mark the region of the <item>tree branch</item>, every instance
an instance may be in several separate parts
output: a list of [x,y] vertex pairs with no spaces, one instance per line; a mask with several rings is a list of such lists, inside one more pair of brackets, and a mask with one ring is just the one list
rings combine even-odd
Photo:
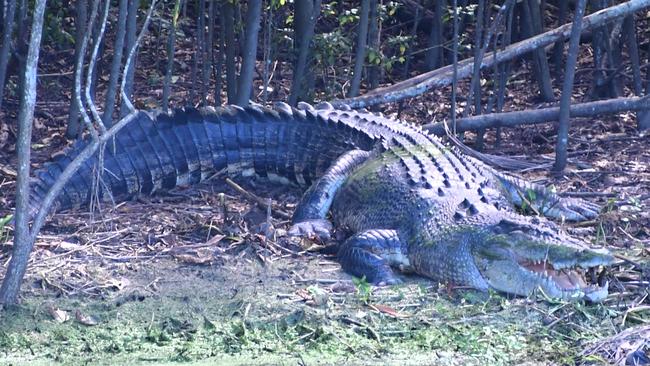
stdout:
[[[387,87],[376,89],[362,96],[338,100],[331,102],[333,106],[349,105],[353,108],[360,108],[373,105],[397,101],[422,94],[431,89],[450,85],[452,81],[453,65],[449,65],[397,83]],[[524,54],[549,45],[559,40],[566,40],[570,35],[572,23],[568,24],[511,45],[500,51],[497,55],[486,54],[481,64],[481,69],[487,68],[499,63],[511,60]],[[624,3],[598,11],[584,18],[581,28],[583,32],[650,6],[650,2],[646,0],[631,0]],[[470,76],[473,69],[473,57],[458,62],[458,78]]]
[[[482,129],[493,127],[515,127],[523,125],[527,125],[538,124],[558,120],[560,111],[560,107],[543,108],[543,109],[496,113],[488,114],[458,119],[456,127],[457,132],[459,132]],[[628,111],[650,110],[650,96],[638,97],[618,98],[571,105],[570,117],[591,117],[606,114],[611,114]],[[424,129],[433,134],[444,137],[445,133],[444,123],[435,123],[422,126]]]

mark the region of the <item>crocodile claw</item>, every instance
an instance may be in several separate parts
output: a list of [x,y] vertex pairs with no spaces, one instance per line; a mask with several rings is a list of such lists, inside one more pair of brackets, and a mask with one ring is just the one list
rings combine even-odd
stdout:
[[289,236],[296,236],[309,238],[318,240],[324,242],[330,239],[332,230],[333,229],[332,225],[329,221],[322,219],[315,219],[294,223],[288,232]]
[[590,220],[597,217],[601,208],[600,206],[591,202],[585,200],[574,198],[568,198],[564,197],[559,199],[555,204],[543,211],[545,216],[564,220],[577,222]]

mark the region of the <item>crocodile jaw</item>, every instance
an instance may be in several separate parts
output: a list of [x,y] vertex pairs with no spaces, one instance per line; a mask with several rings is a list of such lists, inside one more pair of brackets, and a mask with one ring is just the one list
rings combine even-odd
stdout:
[[608,296],[608,282],[601,286],[597,284],[588,284],[581,272],[594,267],[555,270],[547,263],[536,264],[532,267],[529,262],[521,262],[510,260],[498,260],[483,258],[475,259],[477,266],[482,275],[491,288],[499,291],[522,296],[529,296],[538,291],[546,297],[571,301],[580,300],[587,300],[593,302],[603,301]]
[[[569,300],[587,300],[593,302],[600,302],[608,296],[608,282],[601,285],[588,283],[584,275],[587,271],[596,270],[601,266],[610,265],[613,259],[606,251],[588,249],[584,246],[577,246],[575,242],[556,243],[548,237],[546,242],[536,238],[525,239],[519,234],[511,236],[507,235],[497,235],[484,241],[473,250],[474,261],[484,280],[495,290],[522,296],[529,296],[538,291],[550,298]],[[539,254],[543,250],[546,256],[540,258]]]

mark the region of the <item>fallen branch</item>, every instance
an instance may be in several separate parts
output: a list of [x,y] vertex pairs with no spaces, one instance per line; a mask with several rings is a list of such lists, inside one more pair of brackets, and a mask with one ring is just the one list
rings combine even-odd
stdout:
[[[334,106],[348,105],[354,108],[359,108],[401,100],[422,94],[432,89],[450,85],[453,79],[453,64],[443,67],[397,83],[387,87],[375,89],[362,96],[337,100],[330,103]],[[503,62],[508,61],[540,48],[550,45],[560,40],[566,40],[570,35],[572,22],[562,26],[511,45],[495,54],[491,53],[485,55],[480,68],[484,69]],[[619,18],[623,17],[650,6],[650,0],[632,0],[627,2],[601,10],[583,18],[581,32],[592,29]],[[472,74],[474,56],[458,62],[457,72],[458,78],[463,78]]]
[[[560,111],[560,107],[552,107],[543,109],[496,113],[488,114],[458,119],[456,126],[456,131],[459,132],[489,128],[496,127],[514,127],[522,125],[527,125],[538,124],[558,120]],[[583,103],[572,105],[570,109],[570,117],[591,117],[599,115],[617,113],[627,111],[633,111],[646,110],[650,109],[650,96],[639,97],[615,98],[606,100]],[[426,124],[423,128],[433,134],[441,136],[445,136],[445,130],[444,123]]]

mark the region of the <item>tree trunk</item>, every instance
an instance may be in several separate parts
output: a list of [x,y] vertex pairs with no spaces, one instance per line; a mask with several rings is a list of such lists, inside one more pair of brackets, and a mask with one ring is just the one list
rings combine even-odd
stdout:
[[3,94],[7,73],[7,68],[10,55],[11,40],[13,33],[16,5],[16,1],[12,0],[9,0],[7,4],[7,10],[3,25],[3,30],[7,30],[2,33],[2,47],[0,50],[0,109],[2,108]]
[[251,97],[251,93],[253,86],[253,81],[256,58],[257,50],[257,44],[260,27],[262,3],[262,0],[249,0],[246,18],[245,35],[245,46],[242,52],[242,63],[240,75],[238,83],[237,92],[236,104],[242,106],[248,105]]
[[309,52],[314,33],[315,27],[320,11],[321,0],[310,0],[306,1],[299,1],[295,3],[295,27],[294,36],[297,42],[296,43],[297,56],[295,66],[293,72],[292,89],[289,98],[289,105],[295,105],[304,95],[306,70],[308,63]]
[[[371,0],[370,2],[368,36],[368,48],[381,55],[380,45],[381,31],[381,21],[379,15],[379,5],[377,0]],[[381,65],[376,63],[368,65],[367,74],[368,86],[371,90],[379,86],[380,80],[380,75],[382,70]]]
[[221,96],[223,87],[222,85],[223,79],[222,74],[223,68],[224,46],[224,33],[225,23],[223,11],[222,7],[218,17],[219,25],[219,30],[217,38],[217,44],[216,48],[214,74],[215,80],[215,84],[214,97],[215,105],[218,106],[222,104]]
[[354,97],[359,95],[360,89],[362,71],[366,56],[367,36],[368,32],[369,14],[370,0],[361,0],[361,4],[359,28],[357,35],[357,39],[354,69],[349,92],[349,97]]
[[[83,66],[83,62],[79,62],[79,60],[83,60],[84,56],[81,52],[82,39],[84,38],[86,32],[88,17],[88,2],[85,0],[78,0],[75,4],[75,48],[74,57],[75,63],[74,70],[75,76],[78,73],[83,72],[83,69],[79,69],[78,64]],[[79,106],[77,98],[73,96],[71,98],[66,131],[66,137],[71,139],[76,137],[81,133],[79,117]]]
[[[545,50],[541,48],[534,51],[531,57],[533,73],[539,86],[540,97],[546,102],[554,102],[555,98],[551,81],[550,71]],[[524,19],[520,19],[522,26],[527,38],[533,37],[538,34],[542,33],[541,20],[541,16],[539,13],[539,6],[535,0],[526,0],[521,4],[523,9]]]
[[207,27],[207,31],[205,34],[204,50],[205,50],[203,61],[203,75],[202,82],[204,90],[205,98],[205,102],[207,105],[207,100],[208,88],[210,84],[210,75],[212,68],[213,54],[214,32],[214,1],[209,1],[208,8]]
[[228,103],[230,104],[234,104],[236,100],[237,90],[236,59],[236,51],[234,25],[234,5],[228,1],[223,2],[224,29],[222,31],[225,36],[224,42],[226,70],[226,84]]
[[[563,63],[564,47],[565,41],[557,41],[554,46],[552,53],[552,57],[555,73],[557,75],[561,75]],[[567,21],[569,1],[560,0],[558,1],[559,5],[558,22],[558,26],[563,26]]]
[[[470,105],[473,99],[474,105],[474,115],[478,115],[482,114],[480,77],[481,79],[480,65],[483,54],[483,41],[484,27],[483,22],[485,18],[485,0],[478,0],[478,5],[476,15],[476,20],[474,58],[474,62],[473,75],[470,83],[471,87],[468,104],[465,110],[464,116],[466,116],[470,108]],[[478,130],[477,134],[475,146],[478,151],[483,150],[484,136],[485,130]]]
[[570,119],[570,109],[575,71],[580,43],[580,36],[582,24],[582,19],[584,15],[586,3],[587,0],[578,0],[574,18],[567,57],[562,94],[560,101],[559,124],[556,151],[556,158],[553,170],[559,174],[563,172],[567,163],[567,156],[568,134]]
[[[139,8],[140,0],[128,0],[129,2],[126,25],[125,48],[126,55],[128,55],[135,44],[136,40],[137,24],[137,12]],[[124,76],[125,81],[124,86],[124,93],[131,99],[132,99],[136,60],[137,58],[137,54],[135,54],[128,68],[124,70]],[[120,114],[122,118],[130,113],[126,101],[122,100],[120,111]]]
[[43,25],[43,18],[46,4],[46,0],[36,0],[33,17],[31,34],[26,61],[23,93],[21,97],[18,120],[19,128],[18,140],[16,144],[18,160],[18,174],[16,186],[16,211],[14,243],[11,259],[8,264],[4,280],[0,289],[0,304],[10,305],[16,303],[20,287],[27,267],[29,256],[33,246],[33,241],[31,241],[28,221],[30,167],[30,155],[34,109],[36,101],[36,91],[39,51]]
[[127,14],[128,0],[119,0],[117,27],[115,39],[113,59],[111,65],[111,69],[109,77],[109,83],[106,92],[105,106],[102,121],[106,127],[110,127],[112,124],[114,110],[117,90],[117,83],[119,78],[122,61],[122,57],[124,46],[124,41],[126,30],[126,18]]
[[435,17],[433,19],[428,41],[428,48],[426,55],[427,69],[432,70],[441,67],[445,64],[443,41],[443,32],[444,28],[443,15],[444,7],[443,1],[437,0],[433,0]]
[[198,15],[197,30],[197,55],[196,53],[197,67],[199,63],[201,67],[201,82],[199,92],[200,106],[206,106],[207,86],[208,81],[207,74],[207,68],[205,56],[206,52],[205,47],[205,0],[199,0],[199,6],[197,11]]
[[175,41],[177,27],[181,6],[181,0],[176,0],[175,3],[172,15],[172,19],[171,26],[169,30],[168,38],[166,47],[167,57],[165,76],[163,84],[162,103],[162,107],[164,111],[168,111],[171,86],[171,81],[173,73],[175,43]]

